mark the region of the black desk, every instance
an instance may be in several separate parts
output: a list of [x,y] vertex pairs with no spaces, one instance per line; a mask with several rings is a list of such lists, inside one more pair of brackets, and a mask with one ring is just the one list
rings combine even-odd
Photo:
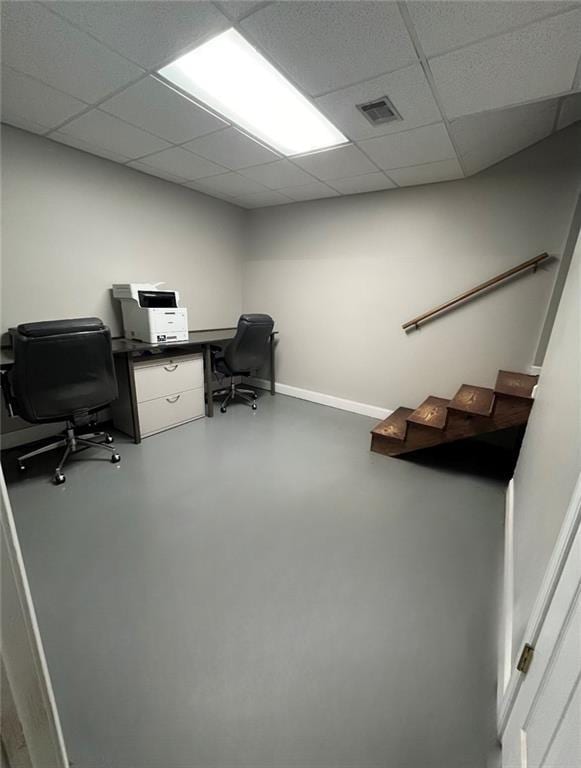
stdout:
[[[130,341],[123,338],[113,338],[112,343],[113,354],[126,369],[131,387],[131,405],[134,421],[137,419],[137,400],[134,386],[133,365],[135,360],[153,355],[170,355],[176,350],[202,350],[204,360],[204,373],[206,396],[206,413],[209,418],[214,416],[211,359],[210,353],[212,345],[222,346],[236,335],[236,328],[225,328],[194,331],[190,331],[188,340],[163,344],[154,344],[138,341]],[[275,338],[278,332],[274,331],[270,337],[270,394],[275,395],[275,362],[274,358]],[[8,369],[13,365],[14,359],[12,349],[3,347],[0,351],[0,369],[4,370]],[[140,443],[140,438],[135,441]]]

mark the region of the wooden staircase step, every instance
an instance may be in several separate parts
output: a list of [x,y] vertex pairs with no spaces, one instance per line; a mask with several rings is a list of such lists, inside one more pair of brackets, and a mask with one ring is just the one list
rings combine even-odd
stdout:
[[413,413],[413,409],[404,407],[399,407],[386,419],[375,426],[372,431],[372,435],[378,435],[382,437],[395,440],[404,441],[406,437],[408,424],[406,418]]
[[441,430],[445,429],[447,418],[447,407],[449,403],[448,399],[432,396],[430,396],[407,417],[407,422],[416,424],[430,428]]
[[483,416],[489,416],[492,412],[495,396],[494,390],[487,388],[471,385],[463,384],[450,402],[448,408],[452,410],[472,414]]
[[410,421],[413,411],[407,419],[409,426],[405,440],[390,439],[376,432],[372,433],[371,450],[387,456],[397,456],[447,443],[526,424],[534,402],[532,398],[507,397],[500,395],[496,400],[492,414],[488,417],[449,410],[446,429],[425,428]]
[[538,383],[538,376],[515,372],[499,370],[494,390],[496,393],[530,399],[532,396],[533,387]]

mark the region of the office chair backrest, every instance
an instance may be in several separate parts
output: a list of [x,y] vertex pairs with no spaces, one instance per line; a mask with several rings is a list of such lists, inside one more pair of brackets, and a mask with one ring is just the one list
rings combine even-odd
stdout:
[[274,327],[274,321],[269,315],[261,314],[246,314],[241,316],[238,323],[236,335],[224,350],[224,359],[230,370],[237,372],[244,372],[258,369],[265,363],[267,356],[269,339]]
[[81,423],[89,414],[106,406],[117,398],[117,385],[112,354],[110,331],[99,318],[81,318],[77,319],[22,324],[18,326],[13,336],[15,360],[10,376],[10,384],[18,415],[31,422],[38,423],[68,420]]

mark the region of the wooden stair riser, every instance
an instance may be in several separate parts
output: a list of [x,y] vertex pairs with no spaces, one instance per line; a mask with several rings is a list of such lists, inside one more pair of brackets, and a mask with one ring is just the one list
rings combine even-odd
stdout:
[[402,453],[402,441],[386,438],[372,432],[371,435],[371,446],[370,450],[373,452],[388,456],[396,456]]

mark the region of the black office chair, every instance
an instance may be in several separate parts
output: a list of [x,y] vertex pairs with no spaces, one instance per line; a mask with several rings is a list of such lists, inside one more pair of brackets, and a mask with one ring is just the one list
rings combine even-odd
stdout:
[[[268,357],[269,342],[274,326],[274,321],[269,315],[261,314],[246,314],[241,316],[238,323],[236,335],[223,350],[221,354],[215,354],[213,363],[215,372],[229,377],[242,376],[248,376],[252,372],[262,367]],[[229,403],[237,397],[251,406],[253,410],[257,409],[256,400],[258,396],[254,390],[235,385],[233,378],[230,387],[214,392],[215,397],[225,396],[220,408],[221,413],[226,413]]]
[[[18,459],[21,470],[25,469],[25,460],[64,446],[64,453],[54,475],[55,484],[65,483],[63,467],[70,454],[88,448],[101,448],[111,453],[111,463],[118,463],[121,458],[112,444],[113,439],[109,434],[90,426],[96,424],[96,413],[110,404],[118,395],[111,345],[110,331],[99,318],[82,318],[78,319],[21,324],[12,335],[15,359],[13,368],[2,376],[2,387],[9,413],[20,417],[33,424],[66,422],[66,428],[59,439],[43,447],[22,455]],[[79,432],[83,427],[89,431]]]

